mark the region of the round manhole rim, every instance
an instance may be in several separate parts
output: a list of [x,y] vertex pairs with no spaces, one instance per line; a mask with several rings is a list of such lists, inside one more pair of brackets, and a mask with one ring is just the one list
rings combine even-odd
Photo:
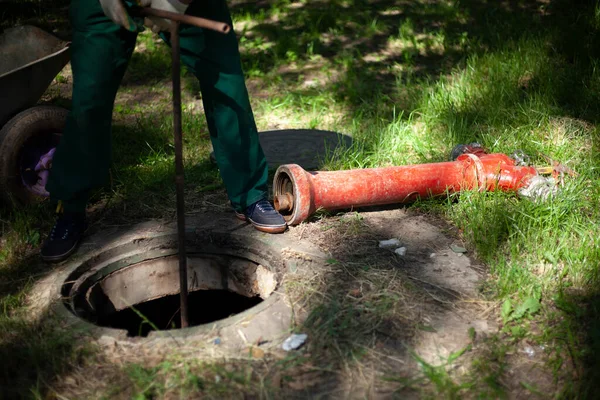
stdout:
[[[134,341],[138,343],[163,338],[184,338],[202,335],[214,330],[236,324],[273,306],[279,302],[283,302],[283,296],[276,290],[268,297],[258,304],[246,310],[227,318],[208,323],[185,328],[151,332],[145,337],[128,337],[126,329],[119,329],[96,325],[89,321],[79,316],[66,303],[69,299],[65,297],[65,286],[74,285],[73,275],[83,276],[104,269],[104,266],[122,262],[123,258],[141,256],[140,260],[147,260],[177,254],[176,247],[176,235],[174,230],[150,232],[145,231],[110,244],[86,258],[70,262],[67,270],[62,273],[59,291],[62,295],[60,301],[54,303],[53,308],[59,316],[67,320],[71,328],[78,329],[88,332],[94,336],[106,336],[121,340]],[[197,231],[189,228],[186,234],[187,250],[195,249],[199,253],[221,254],[248,259],[269,269],[277,276],[277,289],[281,283],[281,279],[277,273],[277,267],[284,268],[284,262],[278,249],[270,241],[244,234],[236,234],[236,232],[215,230],[195,238]],[[150,246],[158,252],[149,257],[142,256],[149,250],[141,245],[144,241],[151,242]],[[223,241],[234,245],[235,251],[215,247]],[[205,239],[209,244],[200,252],[194,243]],[[91,263],[99,263],[100,267],[94,269]],[[264,249],[257,254],[257,246]],[[124,263],[123,268],[132,264]],[[250,242],[245,244],[241,242]]]

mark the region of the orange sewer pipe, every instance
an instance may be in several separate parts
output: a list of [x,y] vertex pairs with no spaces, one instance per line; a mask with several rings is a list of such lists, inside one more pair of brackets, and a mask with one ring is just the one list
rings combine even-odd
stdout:
[[427,198],[465,190],[492,190],[514,191],[527,186],[532,178],[538,174],[534,167],[516,166],[514,160],[504,154],[461,154],[456,161],[369,169],[308,172],[298,165],[294,164],[281,165],[277,170],[274,179],[274,204],[276,209],[283,214],[289,225],[295,225],[305,220],[318,209],[330,210],[398,203],[408,203],[420,198]]

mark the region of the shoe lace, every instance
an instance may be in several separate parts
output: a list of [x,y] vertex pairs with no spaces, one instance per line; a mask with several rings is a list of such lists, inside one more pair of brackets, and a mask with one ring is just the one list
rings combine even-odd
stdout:
[[258,208],[258,210],[264,213],[270,213],[275,212],[275,210],[270,203],[266,200],[261,200],[256,204],[256,208]]
[[52,229],[49,236],[51,241],[55,241],[60,236],[60,240],[64,240],[68,238],[71,231],[75,222],[62,216],[60,216],[57,220]]

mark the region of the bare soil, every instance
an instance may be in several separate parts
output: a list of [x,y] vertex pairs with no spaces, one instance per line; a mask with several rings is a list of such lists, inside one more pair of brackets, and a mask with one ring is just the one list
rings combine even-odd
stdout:
[[[291,228],[290,235],[313,243],[332,256],[333,260],[343,265],[345,271],[336,275],[345,282],[336,282],[336,286],[348,289],[347,296],[355,298],[357,303],[367,302],[375,296],[397,295],[395,310],[367,329],[353,338],[358,342],[372,335],[366,353],[372,362],[359,368],[363,377],[356,376],[356,370],[345,380],[343,397],[355,398],[387,396],[393,394],[433,394],[426,385],[386,385],[374,378],[383,376],[418,380],[425,365],[442,366],[456,385],[472,380],[480,373],[473,362],[478,359],[492,368],[503,368],[499,378],[510,398],[530,398],[535,395],[522,384],[533,386],[541,393],[550,393],[556,390],[551,371],[544,367],[544,348],[534,345],[512,349],[506,353],[502,363],[497,362],[493,339],[501,335],[501,322],[498,317],[499,304],[489,300],[480,292],[487,276],[486,268],[477,261],[464,246],[456,229],[437,218],[401,209],[381,209],[325,218]],[[379,241],[396,238],[406,250],[404,257],[394,253],[394,249],[379,249]],[[310,281],[326,280],[331,271],[321,271],[319,277],[311,276]],[[467,397],[476,397],[485,387],[478,390],[460,392]],[[352,267],[370,265],[366,271]]]

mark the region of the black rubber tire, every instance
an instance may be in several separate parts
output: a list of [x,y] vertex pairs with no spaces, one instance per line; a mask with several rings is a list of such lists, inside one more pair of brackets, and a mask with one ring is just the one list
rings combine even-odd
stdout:
[[23,111],[12,118],[0,131],[0,197],[5,201],[15,206],[40,201],[42,198],[30,192],[24,185],[21,178],[20,163],[23,148],[29,142],[40,140],[58,140],[64,129],[68,110],[54,106],[36,106]]

